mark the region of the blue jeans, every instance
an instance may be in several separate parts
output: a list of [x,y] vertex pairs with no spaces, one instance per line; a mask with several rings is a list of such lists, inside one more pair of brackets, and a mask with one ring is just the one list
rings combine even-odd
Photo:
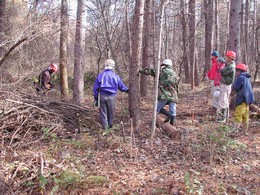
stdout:
[[165,105],[169,105],[169,111],[170,115],[175,116],[176,116],[176,103],[168,100],[158,100],[157,107],[157,112],[161,112],[160,111]]
[[103,129],[111,128],[113,124],[113,118],[115,107],[115,96],[103,95],[101,93],[100,100],[100,118]]

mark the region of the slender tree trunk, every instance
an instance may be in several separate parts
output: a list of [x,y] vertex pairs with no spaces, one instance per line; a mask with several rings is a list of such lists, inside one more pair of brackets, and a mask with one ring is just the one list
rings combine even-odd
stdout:
[[60,44],[60,76],[61,82],[60,80],[61,90],[61,94],[63,99],[68,99],[69,94],[68,85],[67,66],[67,54],[68,28],[68,4],[67,0],[62,0],[61,11],[61,25]]
[[129,92],[129,109],[131,118],[133,118],[133,124],[135,129],[139,130],[140,120],[140,86],[139,88],[140,81],[139,76],[137,72],[140,68],[141,61],[141,57],[142,35],[143,24],[144,6],[144,0],[136,0],[134,19],[134,26],[132,38],[133,47],[131,61],[130,65],[129,84],[130,91]]
[[161,20],[159,35],[158,51],[157,64],[156,69],[155,86],[155,94],[154,98],[153,113],[152,130],[151,134],[151,138],[152,140],[155,134],[156,121],[157,111],[158,95],[159,77],[160,73],[160,69],[161,59],[160,61],[161,55],[161,46],[162,42],[163,26],[164,11],[165,7],[168,3],[170,1],[166,0],[162,0],[161,3],[161,11],[160,22]]
[[168,56],[169,50],[169,36],[168,23],[167,16],[165,12],[164,17],[164,21],[165,19],[164,26],[164,31],[165,33],[163,34],[164,42],[164,48],[163,46],[164,53],[164,57],[163,57],[164,59],[169,58],[171,57]]
[[240,53],[240,60],[241,60],[245,63],[244,59],[245,59],[244,53],[245,51],[245,43],[244,28],[244,5],[242,1],[241,5],[241,9],[240,20],[239,19],[240,23],[240,41],[239,45],[241,46],[240,49],[241,50]]
[[129,61],[130,61],[132,54],[131,56],[132,48],[132,44],[131,39],[132,41],[131,37],[130,24],[128,10],[129,5],[128,7],[129,2],[130,1],[126,0],[125,16],[126,24],[125,23],[126,27],[126,35],[127,39],[126,42],[128,50],[127,54],[128,60]]
[[214,46],[214,50],[220,51],[219,50],[219,5],[218,0],[215,0],[214,19],[214,42],[213,40]]
[[250,56],[248,54],[248,45],[250,45],[249,38],[249,32],[248,34],[249,28],[249,11],[250,13],[249,6],[249,0],[246,0],[245,11],[245,16],[244,31],[244,52],[243,57],[245,65],[246,64],[248,64],[248,56],[250,59]]
[[[151,15],[152,0],[146,0],[145,2],[145,6],[144,11],[145,9],[144,22],[144,30],[143,43],[142,62],[142,68],[149,67],[152,62],[151,56],[152,56],[151,50],[152,48],[152,13]],[[143,97],[147,96],[148,90],[147,86],[149,77],[141,73],[140,86],[141,97]]]
[[[230,26],[229,23],[230,17],[230,13],[229,15],[230,11],[230,2],[228,1],[226,2],[227,10],[228,14],[226,14],[226,20],[227,28],[226,32],[228,33],[225,33],[225,38],[224,43],[227,43],[228,41],[229,34],[228,34]],[[223,51],[226,52],[228,50],[227,45],[227,44],[224,45],[225,47]]]
[[194,89],[195,81],[194,74],[195,76],[195,48],[196,44],[195,39],[196,32],[195,31],[195,23],[196,25],[195,16],[195,0],[189,0],[189,16],[190,14],[189,21],[189,31],[190,45],[189,49],[190,63],[190,70],[191,85],[191,89]]
[[241,8],[242,2],[240,2],[232,0],[231,2],[230,9],[229,28],[229,34],[228,32],[229,37],[228,40],[227,49],[236,52],[237,56],[237,57],[236,61],[240,61],[240,30]]
[[[5,34],[5,25],[6,27],[5,22],[6,22],[5,19],[5,10],[6,4],[5,0],[0,0],[0,41],[2,42],[3,35]],[[0,54],[1,58],[3,54],[4,53],[2,47],[0,47]]]
[[[227,49],[236,52],[236,57],[237,55],[236,61],[240,62],[241,57],[240,54],[240,26],[241,14],[241,10],[242,2],[238,2],[233,0],[234,1],[231,1],[230,9],[229,28],[229,37],[227,47]],[[235,107],[235,99],[233,95],[233,93],[231,93],[231,97],[233,97],[230,101],[230,109],[232,109],[232,111]]]
[[194,76],[195,74],[195,86],[199,86],[200,82],[199,81],[199,77],[198,62],[198,57],[197,48],[195,48],[195,71],[194,69],[195,73]]
[[207,72],[208,72],[211,66],[211,60],[212,42],[212,38],[213,20],[213,1],[211,0],[204,0],[205,14],[205,65],[204,74],[203,76],[205,77]]
[[189,83],[190,81],[189,64],[188,56],[187,45],[187,39],[188,35],[187,30],[187,24],[185,14],[185,9],[184,0],[180,0],[181,14],[182,33],[183,55],[183,63],[184,67],[185,83]]
[[5,23],[5,19],[4,14],[5,16],[4,12],[5,14],[6,1],[4,0],[0,0],[0,31],[1,33],[4,32]]
[[74,56],[74,73],[73,92],[73,98],[76,103],[80,105],[84,102],[84,69],[82,51],[83,47],[82,30],[83,6],[83,0],[78,0],[77,14],[76,27],[75,41]]

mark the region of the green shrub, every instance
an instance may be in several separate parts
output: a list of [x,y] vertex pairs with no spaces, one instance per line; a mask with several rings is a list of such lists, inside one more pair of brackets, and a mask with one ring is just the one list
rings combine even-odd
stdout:
[[59,177],[58,178],[54,178],[55,183],[61,188],[68,189],[75,189],[81,183],[82,179],[82,175],[72,170],[68,169],[68,170],[63,171]]

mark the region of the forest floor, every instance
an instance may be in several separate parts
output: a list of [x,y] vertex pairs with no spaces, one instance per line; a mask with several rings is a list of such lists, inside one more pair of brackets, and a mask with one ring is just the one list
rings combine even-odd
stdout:
[[[0,125],[1,151],[0,194],[105,194],[145,194],[149,195],[170,194],[256,194],[260,194],[260,120],[258,116],[251,112],[251,120],[248,132],[236,131],[232,128],[232,120],[233,112],[230,113],[230,119],[228,124],[220,124],[216,122],[214,112],[210,107],[209,85],[192,90],[188,86],[182,84],[179,96],[180,101],[177,106],[177,119],[174,129],[180,132],[180,137],[174,139],[167,136],[161,128],[156,128],[155,135],[151,141],[152,106],[153,96],[141,99],[141,126],[139,132],[132,130],[128,111],[127,94],[118,94],[114,128],[109,131],[100,130],[98,110],[92,106],[92,101],[89,95],[85,107],[76,106],[68,102],[62,102],[55,93],[42,97],[37,96],[29,92],[16,95],[5,90],[0,91]],[[256,87],[259,92],[256,96],[260,99],[260,85]]]

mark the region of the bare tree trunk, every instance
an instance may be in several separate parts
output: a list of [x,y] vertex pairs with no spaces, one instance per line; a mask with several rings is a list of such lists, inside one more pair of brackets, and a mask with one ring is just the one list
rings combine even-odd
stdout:
[[195,50],[195,71],[194,69],[195,73],[195,86],[199,86],[200,81],[199,83],[199,77],[198,62],[198,55],[196,47]]
[[170,57],[168,57],[169,49],[169,36],[168,25],[167,16],[165,12],[164,17],[163,19],[165,20],[164,25],[164,31],[165,33],[163,34],[164,44],[163,48],[164,52],[164,56],[163,58],[165,59]]
[[258,1],[254,0],[254,6],[253,29],[253,45],[255,49],[253,53],[252,58],[255,59],[256,67],[254,77],[254,84],[255,82],[258,74],[258,78],[260,78],[258,73],[260,68],[260,44],[259,46],[260,38],[260,23],[259,25],[260,17],[258,13],[257,15],[257,10],[258,6],[257,5]]
[[67,66],[67,54],[68,28],[68,4],[67,0],[62,0],[61,11],[61,25],[60,44],[60,76],[61,82],[60,80],[61,92],[62,98],[66,100],[67,99],[68,99],[69,94],[68,85]]
[[[144,29],[143,44],[142,63],[142,68],[149,67],[152,62],[151,60],[152,55],[151,51],[152,47],[152,16],[151,14],[152,0],[146,0],[145,2],[145,6],[144,11],[145,9],[144,22]],[[140,89],[141,97],[143,97],[147,96],[148,90],[147,86],[149,77],[143,74],[141,74],[140,85]]]
[[161,46],[162,42],[163,26],[164,10],[167,3],[168,5],[168,0],[163,0],[165,1],[161,1],[161,11],[160,22],[161,22],[160,26],[159,37],[158,50],[157,65],[156,69],[155,86],[155,94],[154,98],[153,113],[152,130],[151,134],[151,138],[152,140],[155,134],[156,122],[157,111],[158,95],[159,77],[160,73],[160,69],[161,59],[160,61],[161,55]]
[[195,16],[195,0],[189,0],[189,16],[190,14],[189,21],[189,31],[190,45],[189,49],[190,63],[190,70],[191,85],[191,89],[194,89],[195,81],[194,74],[195,76],[195,45],[196,47],[195,38],[195,33],[196,35],[195,28],[195,23],[196,25]]
[[203,77],[205,77],[207,72],[209,71],[211,64],[211,60],[212,42],[212,37],[213,19],[213,1],[211,0],[204,0],[205,14],[205,65]]
[[82,47],[83,43],[82,38],[82,29],[83,3],[82,1],[84,0],[78,0],[76,27],[75,39],[74,58],[74,72],[73,91],[73,98],[76,103],[80,105],[83,103],[84,99],[84,67],[82,57]]
[[219,5],[218,0],[215,0],[215,4],[214,17],[214,42],[213,40],[215,50],[219,51]]
[[[5,22],[6,22],[5,19],[5,10],[6,4],[5,0],[1,0],[0,3],[0,40],[2,43],[3,36],[1,36],[5,34],[5,25],[6,27]],[[0,56],[2,56],[4,52],[1,46],[0,48]]]
[[[256,80],[258,74],[259,77],[258,73],[260,65],[260,56],[259,58],[260,54],[260,51],[259,44],[258,44],[260,40],[260,38],[259,38],[260,36],[257,36],[254,38],[256,39],[255,42],[257,43],[256,46],[255,51],[256,49],[256,66],[254,75],[253,86],[254,87]],[[260,24],[256,29],[256,35],[260,35]]]
[[[232,1],[231,2],[230,9],[229,28],[229,37],[227,47],[227,49],[236,52],[237,56],[236,61],[238,61],[239,62],[241,58],[240,53],[240,32],[241,8],[242,2]],[[231,95],[230,105],[230,109],[234,110],[233,109],[235,108],[235,99],[232,91]]]
[[141,61],[141,56],[142,36],[143,22],[144,4],[144,0],[136,0],[134,19],[134,27],[133,31],[132,40],[133,47],[131,61],[130,65],[129,84],[130,91],[129,92],[129,109],[131,118],[133,118],[133,124],[135,129],[139,130],[140,120],[140,90],[139,86],[140,82],[139,76],[137,73],[140,67]]
[[244,4],[242,1],[241,6],[241,8],[240,13],[241,11],[240,18],[240,38],[239,42],[240,41],[239,45],[241,46],[240,49],[240,60],[244,62],[245,64],[244,58],[245,60],[244,56],[245,58],[244,54],[245,50],[245,43],[244,28]]
[[4,32],[5,23],[5,19],[4,14],[5,16],[4,12],[5,14],[6,0],[1,0],[0,3],[0,31],[1,33]]
[[[230,24],[229,26],[230,14],[228,14],[227,13],[226,17],[227,31],[226,32],[229,32]],[[230,11],[230,2],[228,1],[227,0],[226,4],[228,12],[229,13]],[[228,42],[228,39],[229,35],[230,34],[226,33],[224,43],[226,43]],[[225,44],[225,47],[223,51],[226,52],[228,50],[227,45],[228,44]]]
[[249,26],[249,11],[250,13],[249,6],[249,0],[246,0],[245,11],[245,16],[244,31],[244,45],[243,60],[244,58],[243,62],[246,64],[248,64],[248,57],[251,57],[248,54],[248,45],[250,44],[249,41],[249,34],[248,36],[249,32],[248,34]]
[[237,57],[236,61],[240,61],[240,30],[241,8],[242,2],[238,2],[233,0],[232,2],[231,0],[230,10],[229,27],[229,31],[228,36],[229,36],[227,45],[227,49],[236,52],[237,56]]
[[[180,1],[181,13],[181,21],[183,34],[182,32],[183,51],[183,63],[184,67],[185,83],[189,83],[190,81],[189,64],[188,58],[187,45],[187,39],[188,35],[187,30],[187,25],[185,15],[185,9],[184,0],[182,0]],[[181,70],[180,71],[181,73]]]
[[126,0],[125,16],[126,20],[126,33],[127,39],[126,41],[127,47],[129,51],[130,52],[127,52],[128,57],[128,61],[130,61],[132,54],[131,56],[132,48],[132,44],[131,39],[132,41],[131,37],[130,24],[128,13],[128,4],[129,4],[128,0]]

